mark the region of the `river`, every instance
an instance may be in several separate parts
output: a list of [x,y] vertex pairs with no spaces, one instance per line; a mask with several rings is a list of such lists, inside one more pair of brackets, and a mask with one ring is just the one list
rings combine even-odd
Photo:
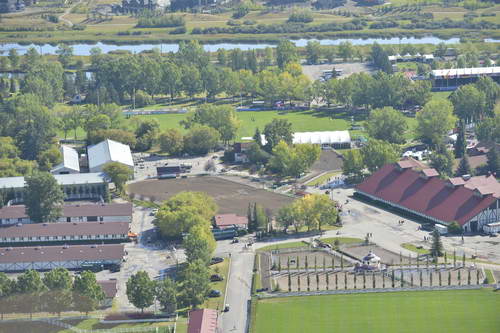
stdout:
[[[460,42],[459,38],[442,39],[433,36],[419,38],[415,37],[389,38],[368,38],[364,39],[360,38],[344,39],[325,39],[317,40],[322,45],[338,45],[343,42],[348,41],[355,45],[368,45],[376,42],[380,44],[437,44],[441,43],[450,44],[456,44]],[[73,44],[74,55],[89,55],[92,48],[99,47],[105,53],[118,50],[126,50],[136,53],[157,48],[164,52],[176,52],[178,49],[178,43],[152,44],[142,44],[120,45],[107,44],[99,42],[95,44]],[[213,52],[219,49],[224,49],[229,50],[238,48],[243,50],[258,49],[275,46],[274,44],[266,43],[217,43],[213,44],[204,44],[204,50]],[[50,44],[36,45],[34,44],[26,45],[15,43],[0,44],[0,54],[5,54],[11,49],[17,49],[20,54],[24,54],[30,47],[35,47],[41,54],[54,54],[58,47]],[[307,42],[315,39],[298,39],[293,41],[297,46],[301,47],[306,46]],[[500,40],[490,39],[485,39],[484,42],[500,42]]]

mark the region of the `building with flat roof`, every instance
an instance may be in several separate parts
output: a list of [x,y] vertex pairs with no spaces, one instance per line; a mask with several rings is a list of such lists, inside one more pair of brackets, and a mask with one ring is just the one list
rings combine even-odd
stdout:
[[386,165],[381,168],[356,187],[356,194],[374,201],[382,203],[430,222],[446,225],[455,222],[462,226],[465,232],[476,232],[482,230],[484,226],[495,223],[500,221],[500,185],[493,175],[472,177],[468,176],[450,178],[446,180],[441,179],[437,171],[429,168],[422,168],[410,159]]
[[103,222],[75,222],[73,223],[51,223],[21,224],[13,225],[0,228],[0,246],[13,246],[13,244],[38,243],[73,243],[94,241],[98,242],[115,241],[124,241],[128,240],[129,222],[111,222],[107,223]]
[[24,271],[29,269],[40,270],[49,270],[61,267],[68,269],[80,269],[86,265],[93,264],[108,266],[111,265],[121,265],[124,254],[124,244],[107,244],[105,245],[74,245],[52,246],[14,247],[0,248],[0,272],[9,272]]
[[[65,197],[64,200],[74,200],[101,199],[105,197],[108,190],[108,178],[103,172],[98,173],[61,174],[54,175],[57,182],[62,186]],[[12,200],[12,203],[19,203],[23,202],[26,183],[24,177],[20,176],[21,177],[10,177],[0,178],[0,189],[6,196],[8,200]]]
[[60,148],[62,158],[62,162],[54,167],[51,171],[52,174],[74,174],[80,172],[79,157],[78,152],[74,149],[68,146],[62,145]]
[[[346,131],[327,131],[305,132],[297,132],[293,133],[293,137],[292,142],[294,144],[318,144],[324,147],[343,148],[351,148],[351,139],[349,131],[345,130]],[[261,140],[262,144],[266,144],[265,136],[261,133]],[[250,141],[254,138],[250,137],[243,137],[240,139]]]
[[473,83],[481,77],[490,77],[497,82],[500,82],[500,66],[494,67],[461,68],[455,68],[432,70],[431,74],[431,78],[434,82],[434,88],[438,90],[453,90],[461,85]]
[[[61,215],[55,222],[125,222],[130,223],[132,220],[133,205],[130,203],[111,203],[107,204],[103,203],[97,203],[93,204],[63,205]],[[20,223],[34,223],[28,216],[24,205],[13,205],[11,206],[6,206],[0,209],[0,225],[4,225]]]
[[216,310],[212,309],[198,309],[189,311],[188,333],[217,333],[217,328],[218,314]]
[[122,164],[128,167],[133,170],[134,164],[132,154],[129,146],[112,140],[108,139],[97,144],[87,147],[89,170],[91,172],[101,172],[103,167],[108,163],[113,162],[117,162]]

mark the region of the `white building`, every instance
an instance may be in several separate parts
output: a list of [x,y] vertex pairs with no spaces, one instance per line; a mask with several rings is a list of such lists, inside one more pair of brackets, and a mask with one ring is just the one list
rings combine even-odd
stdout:
[[[295,144],[319,144],[323,147],[344,148],[351,148],[351,139],[349,131],[345,130],[346,131],[328,131],[306,132],[297,132],[293,133],[293,138],[292,143]],[[261,140],[264,145],[267,142],[264,135],[261,133]],[[254,139],[251,137],[243,137],[240,139],[247,141],[251,141]]]
[[104,166],[108,163],[113,162],[117,162],[122,164],[128,167],[133,170],[134,164],[132,154],[129,146],[112,140],[106,140],[92,146],[87,147],[89,167],[89,172],[100,172]]
[[62,162],[53,168],[51,171],[52,174],[72,174],[79,173],[80,171],[79,159],[78,152],[74,149],[70,147],[62,145],[60,149],[62,157]]

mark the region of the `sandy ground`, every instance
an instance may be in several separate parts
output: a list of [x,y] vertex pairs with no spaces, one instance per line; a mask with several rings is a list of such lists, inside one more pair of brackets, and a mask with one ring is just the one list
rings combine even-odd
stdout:
[[342,69],[343,73],[339,78],[344,78],[349,76],[354,73],[366,72],[371,73],[375,71],[374,67],[367,63],[336,63],[332,64],[310,65],[302,65],[303,73],[307,76],[312,80],[317,80],[322,76],[323,71],[327,70],[338,69]]

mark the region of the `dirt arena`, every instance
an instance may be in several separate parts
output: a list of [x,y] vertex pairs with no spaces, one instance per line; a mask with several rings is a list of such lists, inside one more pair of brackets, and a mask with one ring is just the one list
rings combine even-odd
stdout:
[[172,179],[154,179],[137,182],[128,185],[128,192],[134,194],[138,199],[142,198],[157,201],[163,201],[180,192],[185,191],[197,191],[204,192],[213,197],[219,206],[219,213],[234,213],[246,216],[249,203],[260,203],[264,208],[269,209],[274,213],[281,207],[292,202],[294,198],[265,190],[251,187],[246,185],[215,177],[206,177],[196,177]]

